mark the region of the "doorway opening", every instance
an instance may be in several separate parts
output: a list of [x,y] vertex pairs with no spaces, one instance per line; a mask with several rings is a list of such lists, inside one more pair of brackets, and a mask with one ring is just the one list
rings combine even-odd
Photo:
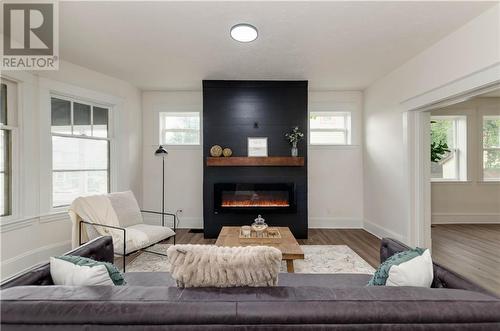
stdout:
[[436,262],[467,277],[484,287],[500,295],[500,257],[498,253],[500,249],[500,88],[448,106],[430,110],[430,135],[431,163],[430,167],[431,203],[431,231],[433,258]]

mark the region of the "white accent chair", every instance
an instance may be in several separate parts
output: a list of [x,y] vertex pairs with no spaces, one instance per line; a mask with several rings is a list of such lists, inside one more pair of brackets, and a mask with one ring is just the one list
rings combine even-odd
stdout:
[[[175,244],[175,234],[177,223],[177,218],[175,214],[141,210],[132,192],[128,191],[125,192],[118,192],[105,195],[84,197],[77,198],[72,204],[70,208],[70,215],[73,221],[73,226],[78,228],[78,241],[80,246],[85,239],[90,240],[103,235],[109,235],[113,237],[113,241],[115,254],[123,257],[123,270],[125,273],[125,257],[133,253],[140,251],[166,256],[165,254],[146,250],[148,248],[172,236]],[[146,213],[158,215],[161,221],[161,225],[155,225],[145,224],[142,213]],[[171,217],[173,221],[173,230],[169,227],[165,226],[165,216]]]

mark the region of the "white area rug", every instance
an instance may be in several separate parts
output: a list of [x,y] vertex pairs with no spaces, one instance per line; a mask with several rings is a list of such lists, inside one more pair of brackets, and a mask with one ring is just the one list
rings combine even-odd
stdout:
[[[301,245],[305,255],[305,260],[294,260],[295,273],[356,273],[373,274],[374,270],[371,266],[351,249],[347,246],[343,245]],[[142,253],[130,263],[127,266],[126,272],[166,272],[170,271],[170,264],[167,257],[148,253]],[[165,253],[170,245],[166,244],[158,244],[148,250]],[[286,273],[286,265],[283,261],[281,271]]]

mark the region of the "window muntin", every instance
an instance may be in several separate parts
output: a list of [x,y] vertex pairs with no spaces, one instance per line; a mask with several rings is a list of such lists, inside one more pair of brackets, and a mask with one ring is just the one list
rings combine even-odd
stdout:
[[310,145],[347,145],[351,144],[351,112],[314,111],[310,111],[309,117]]
[[75,101],[57,96],[58,97],[51,97],[51,132],[54,134],[81,136],[107,138],[109,134],[108,132],[109,124],[109,108],[107,108],[79,101]]
[[434,181],[463,181],[467,179],[466,170],[466,151],[467,141],[466,120],[466,116],[431,116],[431,142],[438,144],[442,142],[446,143],[450,152],[446,153],[439,162],[431,162],[431,179]]
[[95,194],[109,193],[110,185],[110,150],[109,125],[110,109],[105,107],[91,104],[83,101],[75,100],[55,96],[51,97],[52,129],[52,207],[60,207],[68,205],[77,197]]
[[200,145],[200,112],[160,112],[160,145]]
[[483,116],[482,129],[483,169],[483,180],[488,181],[500,181],[500,116],[497,115],[493,116]]

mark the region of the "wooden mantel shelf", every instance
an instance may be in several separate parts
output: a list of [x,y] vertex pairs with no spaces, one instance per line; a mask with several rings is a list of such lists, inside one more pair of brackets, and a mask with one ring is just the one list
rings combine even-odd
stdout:
[[290,167],[294,166],[297,167],[304,166],[304,157],[207,157],[207,166],[229,167],[240,166],[275,166]]

